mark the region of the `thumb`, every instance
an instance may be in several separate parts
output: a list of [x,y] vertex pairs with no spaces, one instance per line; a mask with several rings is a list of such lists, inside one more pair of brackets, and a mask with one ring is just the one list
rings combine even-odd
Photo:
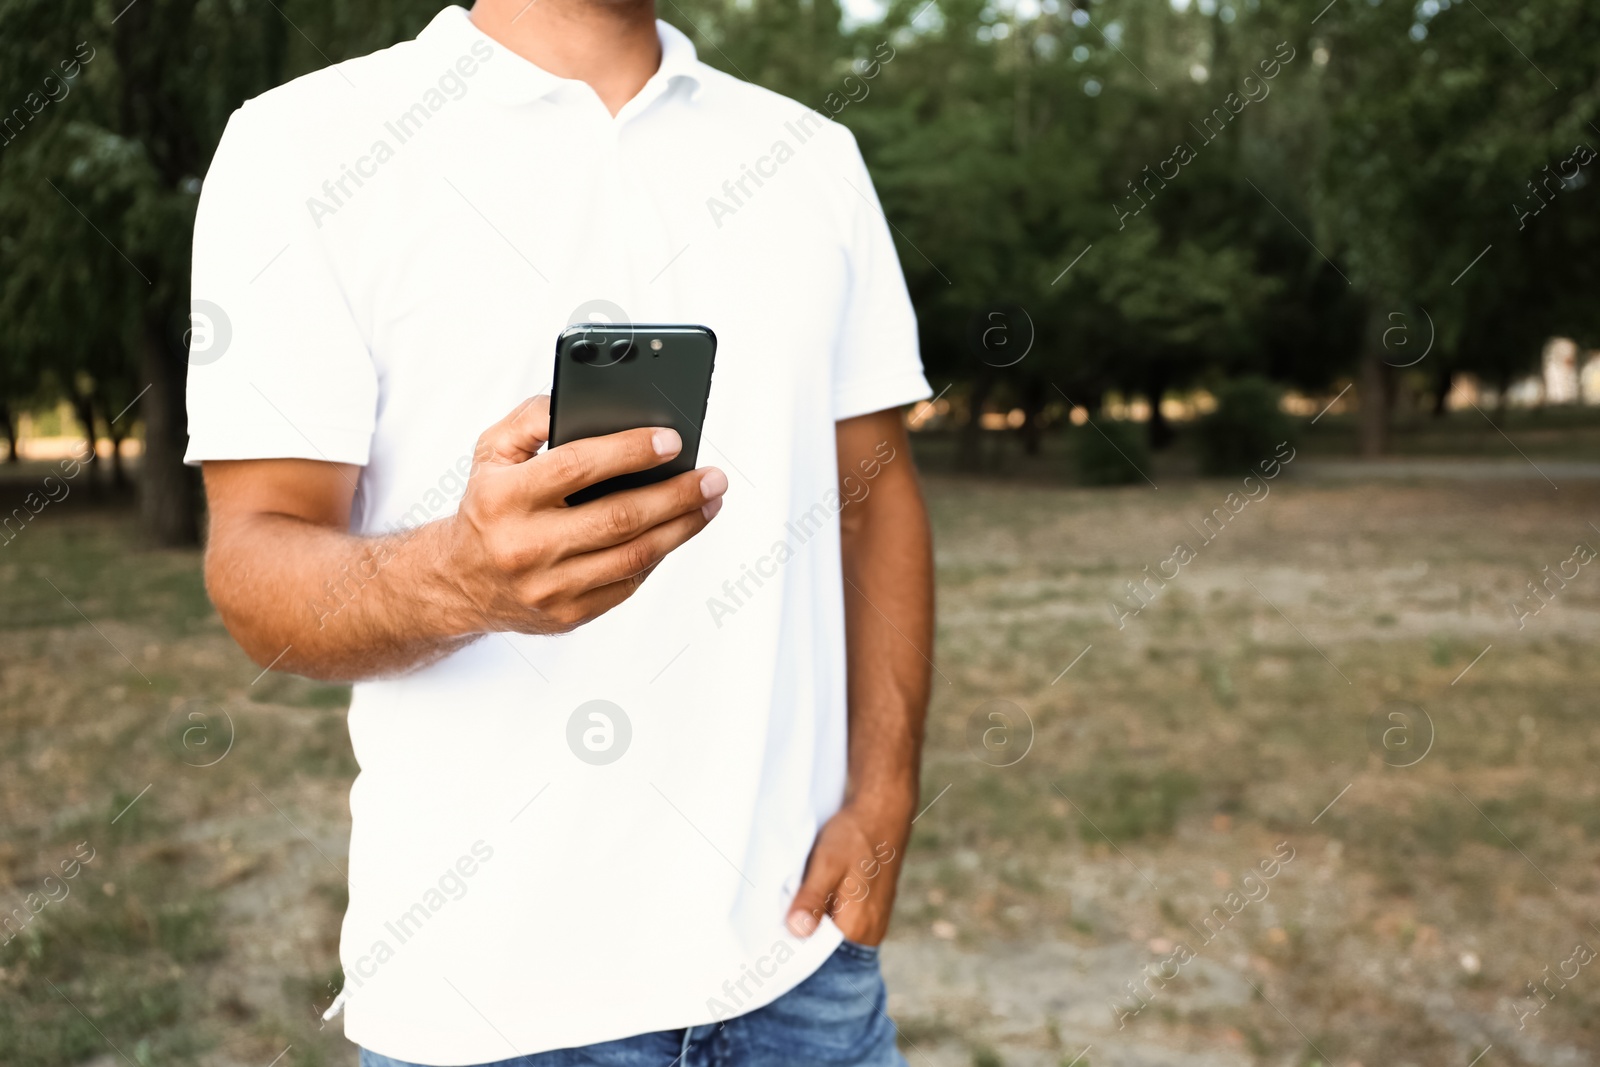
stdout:
[[829,899],[843,874],[845,866],[844,859],[819,846],[812,854],[801,886],[792,903],[785,923],[792,934],[801,938],[809,938],[818,928],[822,916],[829,912]]

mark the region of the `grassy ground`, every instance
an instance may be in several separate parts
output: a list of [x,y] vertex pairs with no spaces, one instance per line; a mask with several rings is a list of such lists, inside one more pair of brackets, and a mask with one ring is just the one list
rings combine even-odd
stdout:
[[[924,1065],[1207,1064],[1466,1065],[1492,1044],[1482,1065],[1600,1063],[1600,966],[1574,950],[1600,951],[1600,810],[1596,806],[1595,638],[1600,631],[1600,569],[1587,566],[1520,630],[1508,603],[1582,541],[1600,548],[1600,482],[1538,479],[1322,481],[1295,464],[1206,544],[1195,528],[1237,485],[1154,471],[1158,485],[1092,491],[1047,484],[1043,468],[1019,482],[938,474],[928,480],[939,545],[940,630],[923,802],[885,963],[909,1061]],[[352,1062],[338,1029],[316,1020],[338,981],[336,952],[352,761],[342,725],[347,691],[257,670],[234,648],[205,602],[195,554],[129,550],[125,514],[71,498],[0,548],[1,905],[43,904],[0,954],[0,1061],[21,1066],[98,1063],[303,1065]],[[1182,540],[1195,554],[1136,616],[1126,584],[1157,570]]]
[[[991,1033],[1009,1062],[1064,1063],[1090,1043],[1094,1062],[1272,1063],[1465,1064],[1492,1042],[1497,1063],[1590,1063],[1600,1040],[1600,979],[1573,965],[1550,984],[1546,1008],[1520,1018],[1510,1005],[1585,945],[1598,949],[1595,866],[1600,826],[1593,775],[1600,732],[1592,716],[1600,579],[1585,570],[1520,631],[1508,602],[1582,540],[1599,546],[1600,484],[1576,483],[1322,484],[1288,475],[1205,545],[1194,527],[1236,487],[1225,482],[1172,483],[1096,492],[935,480],[932,494],[940,537],[940,667],[925,790],[951,789],[919,822],[897,938],[944,937],[981,989],[925,978],[939,961],[924,951],[902,972],[900,1012],[909,1025],[966,1036]],[[991,700],[1010,701],[1025,714],[1015,743],[1033,747],[1013,766],[986,766],[968,719]],[[1250,903],[1216,936],[1204,920],[1283,841],[1295,852],[1258,903]],[[1109,603],[1137,606],[1125,589],[1183,541],[1196,557],[1120,630]],[[1130,1016],[1110,1007],[1138,1008],[1126,982],[1138,982],[1150,1007]],[[1181,942],[1196,952],[1193,964],[1165,965]]]

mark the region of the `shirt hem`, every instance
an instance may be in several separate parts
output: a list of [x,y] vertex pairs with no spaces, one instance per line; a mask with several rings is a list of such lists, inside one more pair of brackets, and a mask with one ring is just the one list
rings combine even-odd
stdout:
[[501,1036],[489,1041],[467,1040],[448,1053],[440,1053],[435,1046],[413,1047],[409,1056],[404,1052],[408,1035],[395,1035],[380,1021],[375,1025],[356,1024],[347,1006],[345,1014],[345,1038],[363,1049],[409,1064],[426,1064],[430,1067],[471,1067],[562,1050],[574,1049],[646,1035],[726,1022],[769,1006],[815,974],[838,949],[844,937],[826,916],[805,947],[825,946],[812,964],[786,984],[761,989],[764,996],[742,1005],[736,1015],[722,1015],[708,1010],[689,1017],[667,1014],[641,1019],[637,1025],[599,1027],[587,1030],[579,1029],[526,1044]]
[[897,408],[916,401],[930,398],[933,394],[925,377],[919,370],[909,372],[848,387],[834,392],[833,401],[834,420],[838,421],[893,408]]
[[[205,430],[191,431],[184,459],[185,465],[196,466],[206,461],[273,459],[302,459],[367,466],[370,458],[371,431],[303,423],[296,427],[286,426],[281,430],[262,431],[259,427],[253,429],[248,440],[239,439],[230,433]],[[302,437],[301,428],[308,432]]]

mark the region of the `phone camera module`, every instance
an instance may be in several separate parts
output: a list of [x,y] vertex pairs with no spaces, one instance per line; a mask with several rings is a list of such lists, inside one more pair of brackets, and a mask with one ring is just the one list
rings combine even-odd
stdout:
[[570,357],[576,362],[598,368],[610,367],[623,362],[633,353],[635,346],[631,338],[610,339],[602,335],[589,335],[573,341],[568,350]]

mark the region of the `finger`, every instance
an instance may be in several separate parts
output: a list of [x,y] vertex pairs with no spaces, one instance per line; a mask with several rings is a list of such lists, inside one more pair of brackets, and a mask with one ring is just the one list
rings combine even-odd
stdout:
[[618,475],[650,469],[674,457],[681,451],[682,443],[677,431],[667,428],[642,428],[604,436],[572,441],[536,456],[525,465],[537,496],[550,502],[556,502],[581,489]]
[[835,888],[835,894],[840,902],[840,906],[857,903],[863,900],[869,895],[870,885],[853,870],[847,870]]
[[873,945],[881,942],[885,927],[882,917],[875,912],[872,904],[852,904],[838,908],[833,915],[835,925],[847,940],[866,945]]
[[836,918],[835,923],[845,939],[860,945],[872,946],[877,943],[870,920],[860,916],[859,909],[854,912],[847,912]]
[[522,462],[534,456],[547,440],[549,431],[549,395],[540,395],[524,401],[506,416],[483,433],[477,442],[474,463],[514,464]]
[[709,467],[685,473],[653,485],[619,492],[576,506],[562,516],[565,526],[563,557],[575,557],[613,546],[623,546],[648,531],[681,516],[698,514],[707,519],[719,509],[721,497],[728,487],[728,479],[719,469]]
[[831,850],[817,849],[811,854],[802,884],[793,901],[785,923],[792,934],[801,938],[809,938],[819,926],[822,915],[829,912],[829,898],[845,869],[845,859]]
[[633,595],[653,571],[653,567],[640,573],[613,583],[595,588],[577,597],[574,604],[579,617],[586,623],[613,609]]
[[703,530],[709,521],[698,507],[689,513],[659,524],[627,542],[577,556],[567,561],[563,566],[571,580],[581,588],[597,589],[647,573],[655,568],[666,556]]

